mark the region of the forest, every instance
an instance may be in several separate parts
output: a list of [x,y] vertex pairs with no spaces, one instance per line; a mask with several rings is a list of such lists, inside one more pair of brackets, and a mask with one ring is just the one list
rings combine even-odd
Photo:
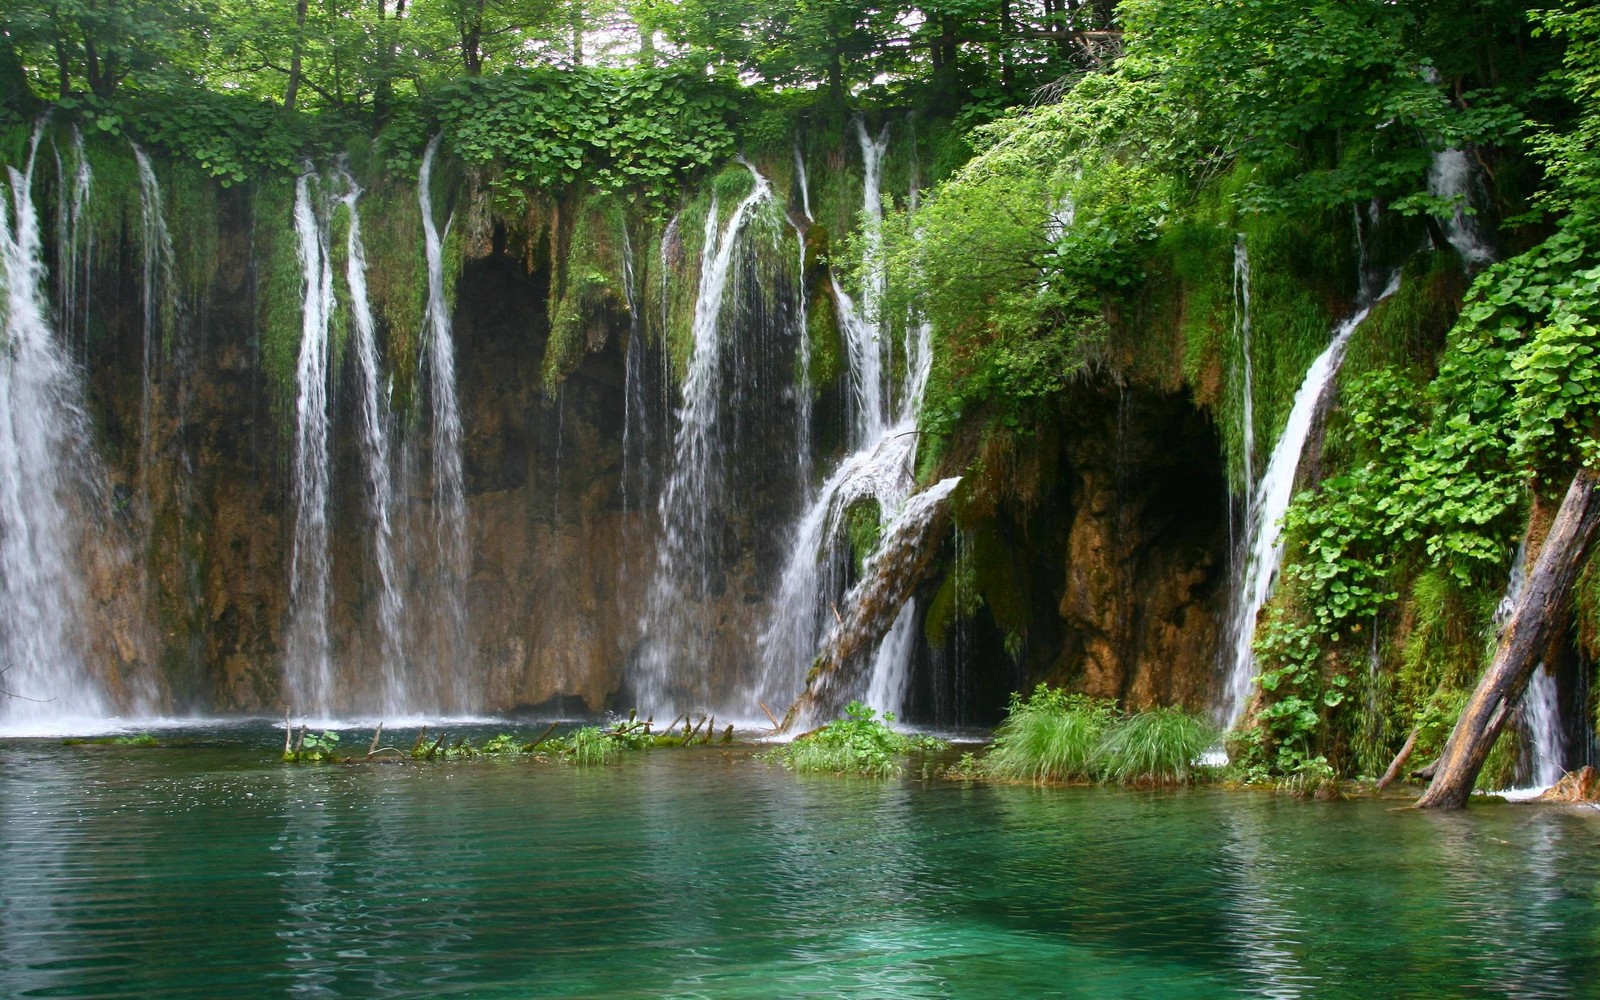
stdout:
[[[668,233],[703,228],[706,261],[732,206],[781,182],[788,223],[772,220],[774,243],[795,239],[767,286],[845,316],[852,300],[870,299],[885,343],[931,337],[925,384],[909,376],[911,348],[886,360],[888,410],[914,396],[915,480],[920,489],[955,477],[948,518],[894,594],[919,596],[923,651],[961,648],[983,678],[947,682],[991,721],[1010,695],[1046,683],[1136,708],[1172,705],[1228,716],[1230,754],[1244,779],[1309,784],[1382,774],[1404,749],[1416,766],[1438,757],[1494,652],[1509,575],[1530,568],[1570,486],[1593,475],[1600,446],[1600,10],[1576,0],[1534,8],[1507,0],[1094,0],[864,4],[850,0],[375,0],[11,0],[0,37],[0,155],[20,173],[39,149],[36,122],[74,131],[96,178],[135,178],[128,140],[159,153],[173,211],[176,316],[203,313],[229,227],[254,227],[259,353],[280,427],[291,425],[303,290],[287,232],[296,179],[338,161],[386,211],[367,222],[372,286],[399,409],[422,397],[425,312],[421,232],[396,190],[428,176],[437,136],[459,225],[444,234],[445,265],[462,282],[444,293],[463,310],[473,260],[503,255],[540,277],[549,342],[537,362],[544,410],[630,319],[652,314],[669,396],[695,380],[694,288],[631,291],[634,245],[667,262]],[[1082,562],[1072,527],[1051,521],[1086,453],[1073,428],[1109,439],[1167,410],[1144,447],[1192,458],[1219,487],[1150,529],[1116,466],[1104,543]],[[1242,575],[1272,444],[1292,421],[1303,373],[1358,306],[1344,359],[1281,520],[1281,570],[1240,636],[1228,633],[1229,574]],[[1564,767],[1592,760],[1600,696],[1588,668],[1600,647],[1600,571],[1582,539],[1538,643],[1563,708]],[[1211,625],[1154,643],[1162,624],[1106,625],[1100,655],[1062,596],[1087,566],[1124,594],[1189,573]],[[1472,769],[1497,788],[1526,773],[1534,739],[1509,711],[1530,681],[1526,670],[1494,723],[1515,734]],[[816,306],[802,335],[814,385],[846,377],[844,322]],[[893,139],[880,208],[831,181],[879,129]],[[854,511],[836,601],[890,529],[887,510]],[[275,700],[202,655],[173,675],[254,706]],[[506,697],[514,705],[577,693],[594,709],[654,689],[635,678]],[[92,219],[102,248],[135,241],[131,195]],[[1127,661],[1190,645],[1199,665],[1147,683]],[[170,591],[159,613],[200,630],[208,601]],[[835,651],[804,656],[809,688],[848,656]],[[808,455],[847,452],[847,431],[822,427]],[[1219,695],[1241,641],[1248,690]],[[114,425],[100,431],[125,458],[142,448]],[[660,559],[745,559],[749,554],[673,551]],[[861,614],[876,649],[893,619]],[[68,212],[68,183],[48,178],[54,205]],[[664,438],[693,417],[672,402]],[[817,387],[818,412],[849,405]],[[676,479],[658,470],[664,512]]]

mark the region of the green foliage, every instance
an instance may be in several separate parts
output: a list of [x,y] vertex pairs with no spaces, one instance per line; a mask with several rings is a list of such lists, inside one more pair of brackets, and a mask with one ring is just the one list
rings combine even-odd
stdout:
[[1199,715],[1174,707],[1159,707],[1129,715],[1117,722],[1104,737],[1097,752],[1102,762],[1101,775],[1104,780],[1124,785],[1151,785],[1188,784],[1198,777],[1196,761],[1209,749],[1217,745],[1221,735],[1218,729]]
[[301,734],[293,748],[284,751],[282,758],[285,763],[314,763],[335,762],[341,759],[337,755],[341,736],[336,732],[325,732],[319,735],[310,732]]
[[895,720],[888,712],[880,719],[874,710],[854,700],[846,708],[846,718],[834,721],[769,752],[767,756],[793,771],[861,775],[875,777],[888,777],[901,773],[907,756],[914,752],[926,753],[944,749],[944,744],[930,737],[912,737],[897,732],[887,725]]
[[844,511],[845,531],[849,542],[851,557],[858,575],[864,572],[864,565],[867,559],[877,548],[882,531],[881,512],[877,501],[869,498],[853,504]]
[[1100,775],[1102,765],[1101,750],[1104,738],[1117,719],[1114,703],[1040,685],[1029,698],[1013,692],[1007,717],[996,730],[993,745],[981,761],[980,770],[983,775],[1003,779],[1040,781],[1093,781]]
[[521,190],[553,189],[571,185],[582,176],[603,189],[639,189],[660,206],[683,178],[732,154],[735,138],[727,120],[735,105],[733,95],[722,84],[676,71],[539,70],[510,72],[494,78],[462,78],[443,87],[436,93],[437,112],[453,150],[470,164],[499,166],[498,184]]
[[587,726],[574,731],[565,738],[565,758],[572,763],[582,766],[602,765],[613,761],[623,750],[622,745],[611,737],[604,729],[594,726]]
[[1041,684],[1026,700],[1014,692],[1007,718],[996,731],[994,742],[985,756],[975,761],[967,773],[1004,780],[1057,781],[1103,781],[1135,785],[1186,784],[1208,776],[1208,770],[1196,763],[1220,738],[1219,730],[1200,716],[1178,708],[1157,708],[1121,716],[1111,701],[1073,694]]

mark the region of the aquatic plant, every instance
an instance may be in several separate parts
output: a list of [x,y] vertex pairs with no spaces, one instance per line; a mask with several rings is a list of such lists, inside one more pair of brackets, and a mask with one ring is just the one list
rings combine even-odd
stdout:
[[944,749],[946,745],[933,737],[907,735],[893,730],[888,724],[894,721],[893,713],[884,713],[880,718],[876,711],[858,701],[852,701],[845,709],[846,717],[829,723],[769,752],[766,756],[794,772],[849,774],[886,777],[901,773],[906,756],[914,752],[931,752]]
[[1161,707],[1131,714],[1116,722],[1105,734],[1096,750],[1102,780],[1123,784],[1186,784],[1199,778],[1207,769],[1195,762],[1221,738],[1218,729],[1202,717],[1177,707]]
[[1093,780],[1099,773],[1103,739],[1116,717],[1112,702],[1041,685],[1025,700],[1018,692],[1012,694],[1008,717],[996,731],[992,749],[979,762],[978,772],[987,777],[1017,780],[1050,781]]

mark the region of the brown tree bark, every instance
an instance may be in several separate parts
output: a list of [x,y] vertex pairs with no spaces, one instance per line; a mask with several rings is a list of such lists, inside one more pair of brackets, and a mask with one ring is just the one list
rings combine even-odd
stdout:
[[308,0],[298,0],[296,8],[296,34],[291,57],[291,62],[284,97],[284,109],[291,112],[295,109],[302,73],[304,28],[308,10]]
[[1570,591],[1595,528],[1600,522],[1600,498],[1596,497],[1597,472],[1584,468],[1574,477],[1528,579],[1521,602],[1502,632],[1493,660],[1465,707],[1444,748],[1430,787],[1416,804],[1418,808],[1460,809],[1466,804],[1478,774],[1512,710],[1522,698],[1532,673],[1543,658],[1551,640],[1565,624]]

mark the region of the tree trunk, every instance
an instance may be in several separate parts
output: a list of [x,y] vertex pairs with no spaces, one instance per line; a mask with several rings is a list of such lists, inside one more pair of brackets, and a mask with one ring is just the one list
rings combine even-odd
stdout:
[[1010,47],[1014,28],[1012,20],[1011,0],[1001,0],[999,15],[1000,24],[998,45],[997,44],[1002,86],[1009,91],[1015,85],[1015,72],[1010,53]]
[[297,0],[296,13],[296,34],[293,46],[289,75],[285,90],[284,109],[291,112],[295,109],[299,87],[301,82],[304,30],[308,7],[308,0]]
[[1432,784],[1416,804],[1418,808],[1458,809],[1465,805],[1482,767],[1511,712],[1523,696],[1532,673],[1543,658],[1551,640],[1565,624],[1570,590],[1600,517],[1600,500],[1596,496],[1597,472],[1584,468],[1574,477],[1527,582],[1522,599],[1502,633],[1493,661],[1463,710],[1439,760]]

